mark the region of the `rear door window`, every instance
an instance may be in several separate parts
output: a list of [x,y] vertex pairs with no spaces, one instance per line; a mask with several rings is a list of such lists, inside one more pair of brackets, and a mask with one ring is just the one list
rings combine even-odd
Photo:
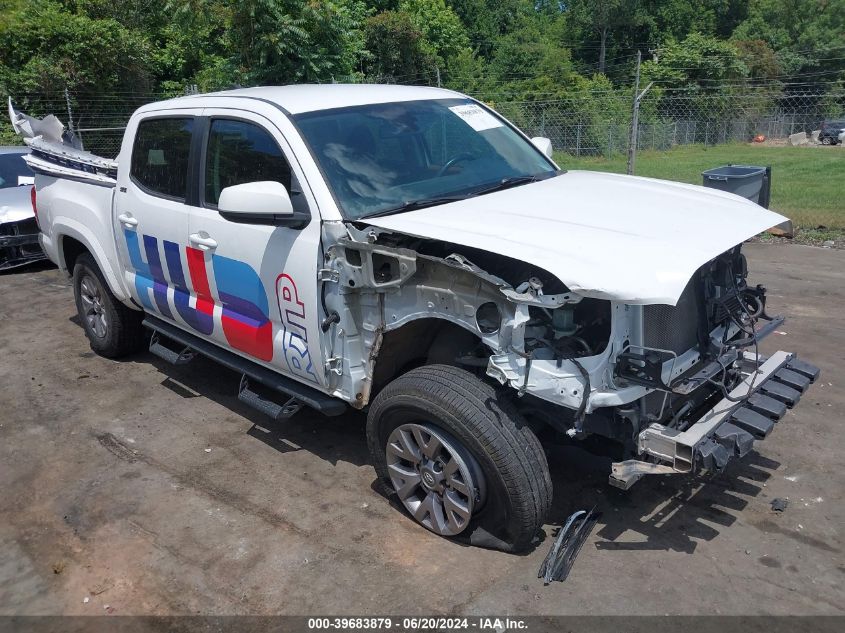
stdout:
[[185,201],[189,169],[189,158],[194,122],[192,117],[174,118],[148,119],[141,121],[136,132],[133,147],[130,174],[133,181],[149,193],[181,201]]

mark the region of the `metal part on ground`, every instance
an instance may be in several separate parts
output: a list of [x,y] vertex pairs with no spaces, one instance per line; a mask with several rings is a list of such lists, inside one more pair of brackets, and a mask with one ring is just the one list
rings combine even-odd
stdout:
[[574,513],[568,518],[566,523],[561,527],[549,553],[544,560],[538,573],[538,578],[543,578],[545,586],[554,581],[565,581],[574,563],[575,558],[592,530],[600,515],[595,510],[595,506],[589,511],[581,510]]

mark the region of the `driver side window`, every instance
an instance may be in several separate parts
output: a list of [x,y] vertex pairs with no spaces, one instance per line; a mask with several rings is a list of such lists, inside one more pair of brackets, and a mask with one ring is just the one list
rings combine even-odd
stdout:
[[223,188],[248,182],[267,181],[281,182],[290,193],[291,190],[291,169],[280,148],[271,135],[258,125],[246,121],[227,119],[212,119],[210,127],[204,169],[204,203],[209,206],[216,206]]

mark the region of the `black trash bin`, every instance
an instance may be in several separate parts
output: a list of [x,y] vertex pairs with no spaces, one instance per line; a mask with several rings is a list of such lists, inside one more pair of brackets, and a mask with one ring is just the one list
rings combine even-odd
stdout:
[[768,209],[770,193],[770,167],[745,165],[728,165],[707,170],[702,173],[704,186],[736,194],[746,198]]

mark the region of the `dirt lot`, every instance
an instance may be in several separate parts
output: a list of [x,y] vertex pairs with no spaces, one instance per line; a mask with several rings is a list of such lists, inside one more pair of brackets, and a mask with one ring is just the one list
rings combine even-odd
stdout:
[[[535,575],[550,541],[523,557],[465,547],[432,536],[394,508],[378,492],[367,456],[360,414],[328,419],[304,411],[289,423],[273,425],[235,399],[236,375],[202,360],[176,369],[145,353],[119,363],[93,356],[76,321],[70,286],[56,270],[45,267],[0,277],[0,614],[233,614],[237,613],[500,614],[695,614],[842,614],[845,603],[843,424],[845,409],[845,251],[753,243],[747,249],[755,279],[769,286],[771,310],[792,317],[764,348],[793,350],[822,368],[822,378],[751,457],[711,482],[675,478],[644,480],[626,494],[606,485],[608,463],[570,448],[551,452],[556,497],[548,533],[573,510],[597,505],[604,515],[566,582],[544,588]],[[773,513],[769,504],[774,497],[790,498],[784,514]]]

